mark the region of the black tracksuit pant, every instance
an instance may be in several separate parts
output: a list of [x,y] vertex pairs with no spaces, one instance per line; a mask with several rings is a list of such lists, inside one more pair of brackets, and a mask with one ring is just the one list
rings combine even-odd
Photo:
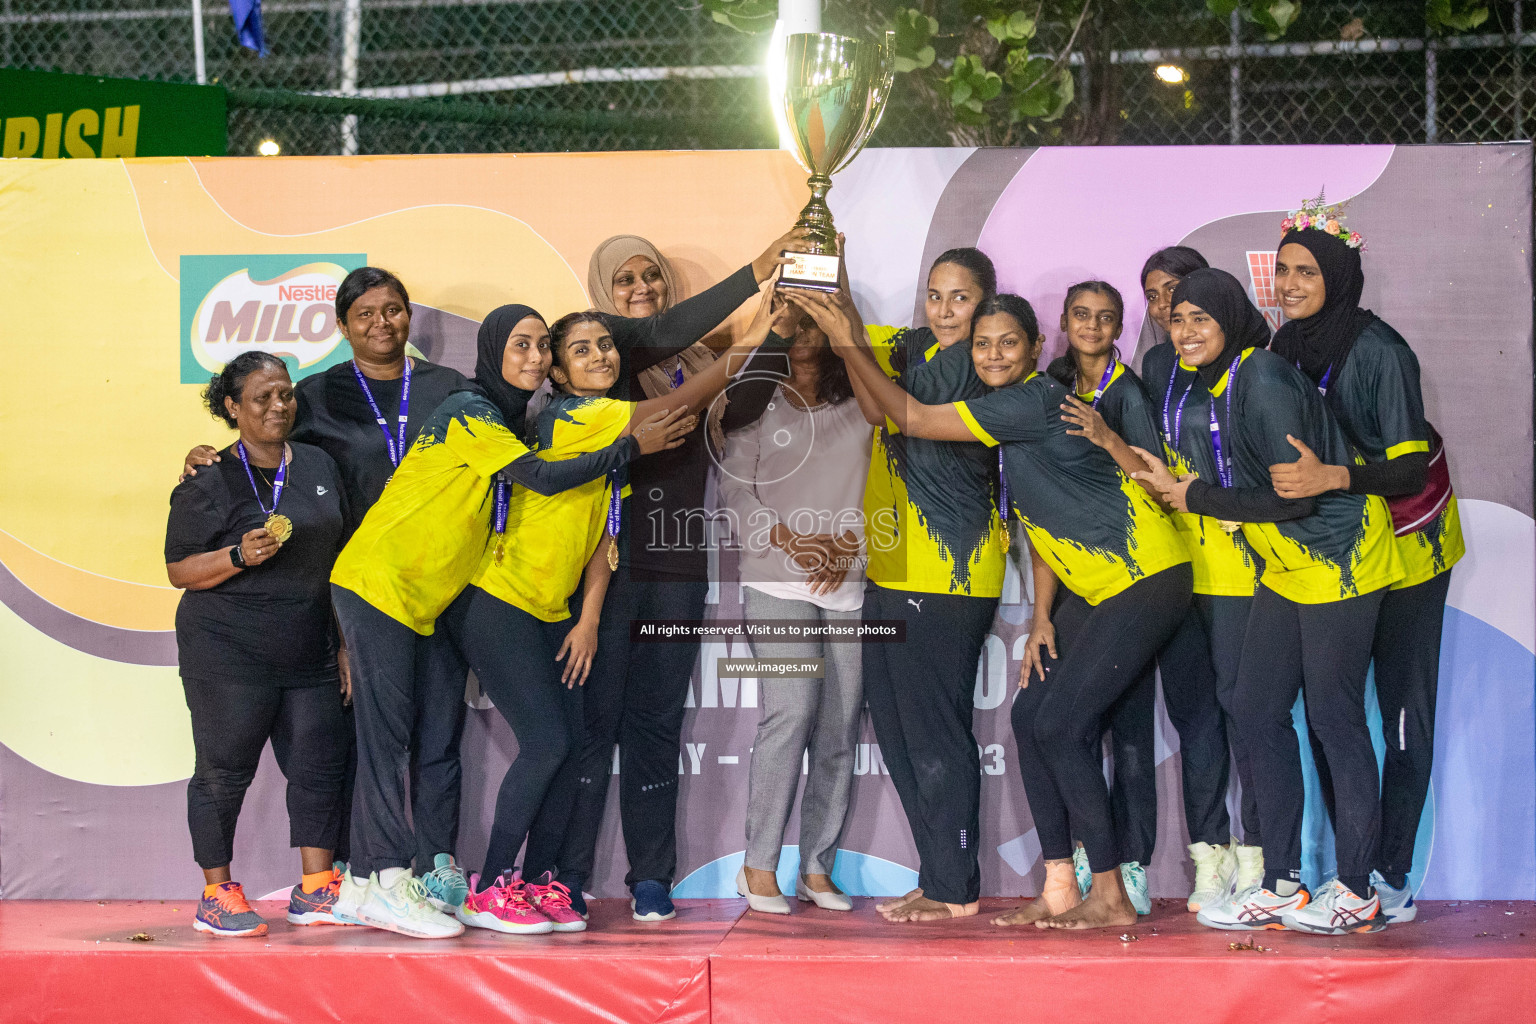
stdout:
[[[1440,654],[1450,570],[1412,587],[1385,591],[1371,649],[1386,751],[1381,780],[1381,838],[1374,868],[1386,876],[1407,875],[1412,869],[1414,847],[1431,779]],[[1330,820],[1335,820],[1335,796],[1328,759],[1315,731],[1308,730]]]
[[1235,713],[1235,694],[1247,627],[1253,603],[1252,597],[1194,594],[1193,603],[1209,638],[1211,663],[1217,679],[1217,698],[1223,712],[1230,747],[1240,783],[1240,813],[1245,845],[1263,846],[1251,759],[1237,732]]
[[632,641],[631,624],[634,620],[703,619],[708,584],[702,581],[639,578],[623,564],[611,577],[599,630],[599,648],[585,687],[585,733],[574,778],[574,805],[566,829],[552,833],[537,825],[529,839],[528,870],[549,868],[552,861],[564,878],[590,879],[610,781],[614,745],[619,744],[621,820],[629,864],[626,885],[653,879],[671,887],[677,868],[676,826],[679,760],[686,698],[701,644],[696,639],[637,644]]
[[1105,714],[1141,675],[1144,668],[1181,625],[1189,608],[1193,576],[1187,562],[1139,580],[1123,591],[1093,606],[1074,593],[1063,598],[1053,618],[1059,657],[1051,663],[1044,683],[1036,677],[1014,700],[1012,720],[1025,789],[1045,860],[1070,859],[1074,835],[1082,842],[1093,872],[1113,870],[1122,860],[1102,764],[1102,728]]
[[[1165,709],[1180,738],[1183,801],[1189,841],[1221,845],[1230,838],[1230,823],[1226,803],[1229,751],[1206,630],[1196,610],[1191,606],[1176,631],[1156,654],[1156,668],[1161,671]],[[1155,679],[1151,662],[1133,685],[1113,706],[1107,718],[1114,763],[1111,802],[1122,860],[1147,865],[1153,856],[1157,834],[1157,799],[1155,746]]]
[[[352,869],[359,878],[390,867],[411,867],[414,858],[422,871],[430,870],[435,854],[454,852],[458,832],[461,783],[459,751],[465,715],[464,692],[467,670],[463,658],[441,628],[426,638],[380,611],[352,591],[332,585],[332,603],[348,647],[357,741],[357,767],[352,812]],[[407,775],[410,781],[410,810],[407,814]]]
[[1364,689],[1378,614],[1385,590],[1327,603],[1303,604],[1288,600],[1262,584],[1253,599],[1234,699],[1240,742],[1250,757],[1262,829],[1267,887],[1281,880],[1300,881],[1304,792],[1299,741],[1293,726],[1292,710],[1297,694],[1304,693],[1307,722],[1317,735],[1331,767],[1337,807],[1335,834],[1339,877],[1362,897],[1378,850],[1380,826],[1378,771],[1365,716]]
[[864,692],[881,754],[911,827],[920,862],[918,885],[930,900],[956,904],[972,903],[980,896],[979,843],[980,764],[972,723],[976,676],[980,653],[995,615],[998,599],[893,590],[871,583],[866,586],[862,620],[899,620],[905,623],[905,642],[864,645],[862,669]]

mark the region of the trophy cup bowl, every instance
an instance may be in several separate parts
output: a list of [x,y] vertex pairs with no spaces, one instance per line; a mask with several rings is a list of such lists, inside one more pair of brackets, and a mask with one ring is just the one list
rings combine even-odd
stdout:
[[852,162],[880,122],[894,76],[894,33],[887,32],[879,42],[827,33],[799,33],[785,37],[785,85],[782,101],[783,120],[793,141],[798,162],[808,172],[811,195],[795,226],[808,230],[810,237],[805,252],[786,251],[783,255],[795,261],[783,268],[780,285],[831,292],[837,291],[839,258],[832,215],[825,199],[832,184],[830,176]]

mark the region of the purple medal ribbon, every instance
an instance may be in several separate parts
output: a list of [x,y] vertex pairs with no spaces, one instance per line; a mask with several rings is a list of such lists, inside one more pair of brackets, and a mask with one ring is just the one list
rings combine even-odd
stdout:
[[607,519],[607,532],[609,536],[616,539],[619,533],[621,522],[621,491],[616,471],[611,471],[610,477],[611,501]]
[[[1224,456],[1220,433],[1221,429],[1216,412],[1216,403],[1212,401],[1210,407],[1210,431],[1217,469],[1222,488],[1231,488],[1233,476],[1230,455]],[[1235,388],[1235,377],[1241,362],[1240,354],[1232,363],[1227,373],[1225,392],[1226,413],[1229,427],[1232,421],[1232,395]]]
[[[1326,396],[1333,367],[1334,366],[1330,365],[1317,385],[1319,390],[1322,395]],[[1305,375],[1298,360],[1295,364],[1296,368]]]
[[388,424],[355,360],[351,364],[356,378],[378,425],[384,433],[389,457],[393,466],[398,467],[406,452],[406,439],[412,371],[411,361],[408,357],[405,362],[402,389],[398,412],[398,440],[391,436]]
[[286,449],[274,476],[273,491],[273,503],[270,510],[262,503],[243,441],[236,444],[237,452],[243,464],[257,501],[262,512],[267,515],[275,515],[285,485],[287,468]]
[[1000,495],[999,510],[1002,523],[1006,526],[1009,519],[1009,495],[1002,448],[999,447],[998,463],[999,469]]
[[1173,390],[1178,370],[1176,365],[1174,372],[1170,377],[1165,393],[1162,412],[1164,435],[1171,439],[1173,449],[1177,452],[1181,433],[1182,412],[1198,375],[1193,376],[1183,392],[1175,409],[1171,423],[1169,414]]
[[1113,355],[1094,393],[1091,404],[1096,408],[1112,377],[1115,369],[1118,364],[1118,360]]
[[509,503],[510,487],[502,475],[498,474],[495,481],[494,490],[494,532],[499,537],[504,535],[509,513]]
[[684,374],[680,358],[679,361],[671,376],[672,387],[674,390],[680,387],[684,384],[685,380]]

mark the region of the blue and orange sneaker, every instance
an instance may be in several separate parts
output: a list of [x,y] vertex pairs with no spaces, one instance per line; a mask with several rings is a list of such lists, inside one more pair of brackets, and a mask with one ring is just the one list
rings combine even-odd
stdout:
[[194,929],[221,937],[237,937],[260,936],[268,933],[268,924],[247,902],[242,886],[236,882],[230,881],[218,884],[212,896],[205,896],[200,900],[194,921]]
[[332,878],[328,883],[313,892],[305,893],[301,884],[295,885],[291,891],[286,917],[290,924],[305,926],[314,925],[353,925],[359,922],[339,918],[334,912],[342,879],[340,873],[333,868]]

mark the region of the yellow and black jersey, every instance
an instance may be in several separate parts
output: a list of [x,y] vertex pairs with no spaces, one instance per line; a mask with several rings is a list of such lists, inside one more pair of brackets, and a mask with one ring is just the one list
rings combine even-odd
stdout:
[[359,595],[371,605],[420,634],[431,635],[436,618],[468,584],[480,565],[491,529],[493,483],[498,471],[510,466],[543,490],[555,492],[586,484],[625,464],[632,455],[632,444],[616,445],[574,461],[544,463],[508,428],[498,407],[478,392],[463,390],[448,395],[427,419],[405,458],[336,561],[330,581]]
[[[1149,350],[1143,360],[1143,383],[1156,411],[1159,445],[1147,451],[1161,452],[1176,476],[1192,472],[1205,481],[1218,482],[1209,428],[1210,394],[1196,370],[1181,363],[1169,341]],[[1252,597],[1264,564],[1242,532],[1226,532],[1215,518],[1177,511],[1172,517],[1191,554],[1195,594]]]
[[356,593],[374,607],[422,635],[431,635],[436,617],[458,596],[478,565],[490,530],[492,479],[498,471],[530,450],[507,426],[495,405],[477,392],[459,391],[447,397],[426,421],[408,453],[336,561],[330,581]]
[[1011,505],[1026,529],[1032,546],[1048,563],[1064,585],[1093,605],[1120,593],[1142,578],[1191,560],[1174,525],[1138,483],[1127,478],[1108,453],[1085,438],[1068,434],[1059,408],[1068,390],[1050,376],[1036,373],[1022,381],[973,400],[956,403],[956,409],[977,438],[989,446],[1001,445]]
[[[875,432],[864,502],[869,580],[892,590],[996,598],[1001,594],[1008,541],[997,511],[998,474],[995,457],[978,444],[906,437],[889,421]],[[981,396],[987,389],[973,370],[969,341],[942,348],[929,329],[867,328],[877,360],[883,370],[918,402],[935,406]]]
[[[1109,380],[1098,395],[1096,407],[1108,427],[1121,437],[1126,443],[1156,453],[1162,445],[1153,409],[1140,378],[1125,364],[1116,359],[1111,368]],[[1064,356],[1053,361],[1046,372],[1069,390],[1076,388],[1078,382],[1075,366],[1068,357]],[[1085,403],[1095,406],[1095,392],[1076,392],[1076,397]]]
[[[1404,576],[1384,499],[1331,490],[1316,497],[1312,514],[1283,522],[1243,523],[1242,532],[1266,563],[1260,582],[1287,599],[1304,604],[1326,603],[1364,594],[1392,585]],[[1342,430],[1327,409],[1320,391],[1293,365],[1269,350],[1248,349],[1241,355],[1235,375],[1226,375],[1209,391],[1224,443],[1231,438],[1232,486],[1239,488],[1272,488],[1269,466],[1297,461],[1298,452],[1287,440],[1288,434],[1304,442],[1325,464],[1350,465],[1354,458]],[[1226,393],[1229,379],[1235,392]],[[1203,478],[1218,486],[1218,479]]]
[[[546,622],[569,619],[569,599],[579,586],[583,572],[606,528],[614,482],[611,474],[547,496],[518,485],[511,489],[504,537],[486,544],[472,583],[488,593]],[[540,458],[565,461],[606,448],[622,436],[629,423],[637,403],[604,398],[557,394],[537,418],[537,441]]]
[[[1341,367],[1333,368],[1325,400],[1353,448],[1369,463],[1379,463],[1411,453],[1431,453],[1434,433],[1424,413],[1418,360],[1406,342],[1391,326],[1376,318],[1358,336]],[[1411,523],[1397,522],[1397,548],[1407,574],[1394,588],[1419,584],[1452,567],[1466,553],[1456,501],[1443,466],[1444,452],[1442,447],[1435,453],[1443,465],[1432,468],[1425,490],[1443,487],[1428,514]]]

